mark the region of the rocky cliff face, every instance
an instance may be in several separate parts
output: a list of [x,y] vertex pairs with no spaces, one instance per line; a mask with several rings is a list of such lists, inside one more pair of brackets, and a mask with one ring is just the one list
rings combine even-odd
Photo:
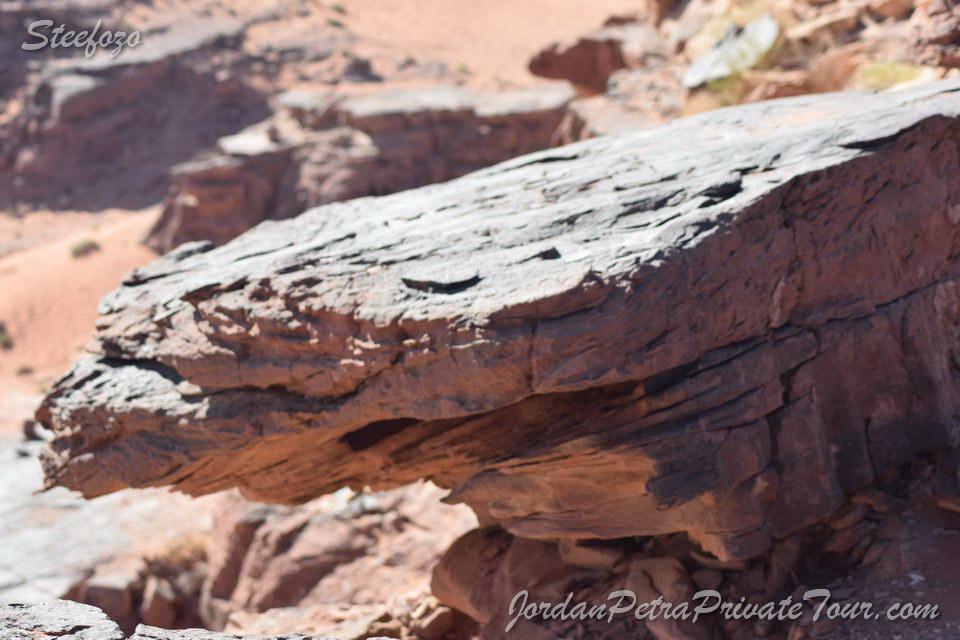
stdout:
[[390,488],[427,476],[475,509],[482,519],[525,538],[608,538],[685,532],[719,559],[746,559],[837,509],[846,494],[871,484],[876,474],[921,452],[951,449],[957,440],[960,235],[960,85],[947,83],[901,93],[825,95],[720,110],[661,128],[522,157],[443,185],[321,207],[290,221],[266,224],[219,249],[193,243],[134,273],[101,306],[97,352],[60,381],[38,414],[56,436],[44,458],[48,481],[96,496],[124,488],[168,485],[195,495],[236,487],[259,500],[297,503],[346,485]]
[[[247,24],[238,20],[195,20],[152,33],[143,47],[130,49],[113,59],[104,53],[89,59],[76,55],[43,62],[20,89],[23,110],[0,124],[4,142],[0,146],[0,205],[10,210],[37,207],[100,209],[111,206],[144,207],[162,198],[168,166],[186,160],[199,149],[211,145],[217,138],[267,116],[266,99],[237,72],[250,62],[236,51]],[[23,38],[23,24],[9,30],[18,42]],[[36,17],[29,9],[23,14]],[[12,59],[23,60],[22,53]]]

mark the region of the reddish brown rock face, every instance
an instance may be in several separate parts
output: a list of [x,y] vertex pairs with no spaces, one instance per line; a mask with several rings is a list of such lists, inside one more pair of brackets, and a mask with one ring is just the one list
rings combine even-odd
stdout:
[[[429,572],[456,537],[476,526],[476,519],[467,507],[443,505],[440,501],[445,492],[424,482],[390,492],[350,496],[344,491],[297,508],[252,505],[233,494],[223,494],[214,520],[218,523],[209,545],[207,576],[201,595],[201,612],[206,625],[215,629],[277,614],[276,609],[295,607],[307,619],[320,608],[335,610],[345,601],[362,608],[377,607],[395,612],[405,608],[404,599],[412,596],[422,598],[427,594]],[[317,628],[332,632],[337,620],[328,620]],[[304,630],[294,623],[273,627]]]
[[221,248],[190,244],[135,273],[101,307],[99,351],[57,384],[38,415],[57,434],[44,459],[48,480],[96,496],[125,487],[169,485],[195,495],[236,487],[261,500],[296,503],[347,485],[390,488],[425,476],[453,490],[451,497],[519,536],[533,538],[612,538],[683,531],[722,558],[746,558],[833,511],[846,494],[871,483],[876,473],[922,452],[954,447],[960,398],[955,350],[960,332],[960,181],[960,86],[947,83],[902,93],[823,95],[721,110],[654,129],[526,156],[443,185],[322,207],[289,221],[264,225]]
[[925,62],[948,67],[960,67],[960,9],[953,0],[930,0],[917,3],[918,7],[911,19],[913,33],[921,55]]
[[607,81],[614,72],[628,66],[640,66],[651,61],[661,61],[667,57],[667,45],[654,26],[643,23],[627,23],[611,25],[585,35],[574,43],[565,44],[555,43],[538,53],[529,63],[529,68],[532,73],[543,77],[568,80],[582,90],[594,93],[603,93],[607,87]]

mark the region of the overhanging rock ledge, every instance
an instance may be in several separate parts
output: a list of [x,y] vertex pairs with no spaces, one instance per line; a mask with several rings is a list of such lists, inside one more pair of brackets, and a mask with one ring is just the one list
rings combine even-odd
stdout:
[[889,94],[826,94],[741,106],[680,120],[663,127],[524,156],[451,182],[380,198],[367,198],[316,208],[292,220],[263,224],[220,249],[190,243],[134,273],[102,303],[95,352],[57,383],[37,415],[56,435],[44,458],[48,481],[96,496],[123,488],[169,485],[195,495],[238,486],[258,500],[296,503],[347,485],[387,488],[430,477],[480,514],[520,536],[539,538],[610,538],[684,531],[720,558],[746,558],[833,511],[847,492],[869,485],[877,473],[925,452],[954,448],[960,411],[960,262],[960,83],[948,82]]

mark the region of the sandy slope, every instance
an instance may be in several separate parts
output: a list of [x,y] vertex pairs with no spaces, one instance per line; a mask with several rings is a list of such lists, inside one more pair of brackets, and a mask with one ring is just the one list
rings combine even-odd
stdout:
[[342,22],[363,41],[421,58],[442,61],[452,69],[466,68],[479,84],[531,84],[537,80],[525,68],[533,54],[553,41],[574,39],[590,28],[598,27],[610,16],[638,12],[643,4],[638,0],[420,0],[340,0],[344,11]]
[[[92,333],[99,299],[115,287],[126,272],[152,259],[153,253],[139,243],[156,215],[156,211],[112,216],[102,225],[93,216],[88,224],[52,241],[0,258],[0,319],[11,335],[14,345],[11,350],[0,350],[0,429],[16,426],[30,411],[31,397],[52,379],[66,371]],[[84,257],[72,257],[72,248],[86,240],[94,240],[102,249]]]

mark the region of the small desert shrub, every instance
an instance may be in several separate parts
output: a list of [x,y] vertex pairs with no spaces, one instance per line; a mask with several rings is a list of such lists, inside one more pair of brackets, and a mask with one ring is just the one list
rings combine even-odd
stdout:
[[190,569],[206,561],[206,545],[203,537],[191,536],[179,540],[160,550],[147,556],[145,560],[148,565],[154,568],[154,573],[162,573],[166,572],[174,574]]
[[337,13],[341,14],[345,14],[348,12],[347,11],[343,4],[336,3],[338,4],[332,4],[331,9]]
[[17,376],[28,376],[34,374],[34,368],[28,365],[24,365],[17,368],[16,373]]
[[920,75],[922,70],[919,66],[915,65],[892,62],[875,62],[862,67],[857,74],[858,84],[866,88],[877,90],[884,90],[897,85],[917,79]]
[[4,350],[8,350],[12,349],[14,345],[14,341],[5,324],[0,321],[0,349]]
[[71,254],[73,258],[82,258],[101,250],[101,246],[96,241],[87,239],[89,240],[84,240],[75,244],[71,248]]

